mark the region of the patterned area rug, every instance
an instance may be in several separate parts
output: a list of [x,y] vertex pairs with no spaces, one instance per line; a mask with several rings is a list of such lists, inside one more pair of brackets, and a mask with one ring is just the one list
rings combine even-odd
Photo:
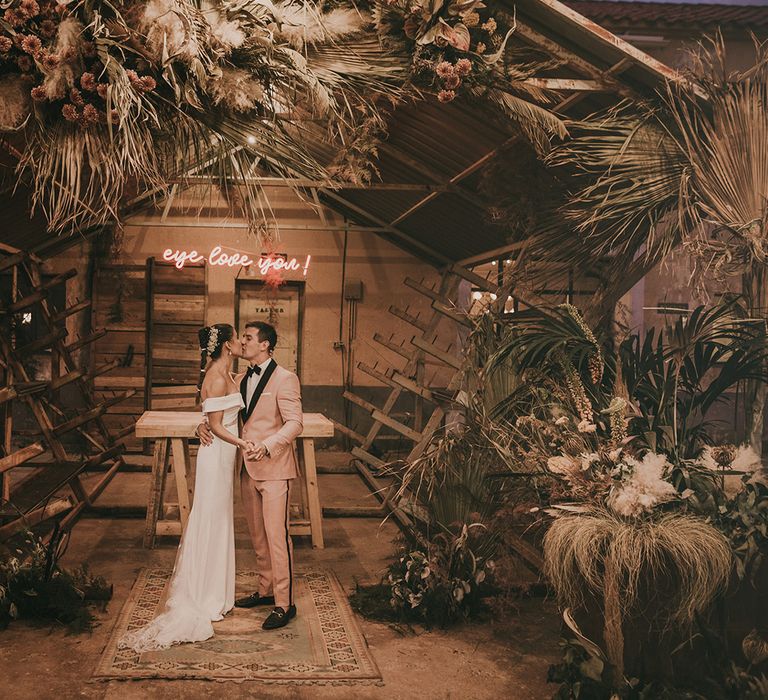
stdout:
[[[145,625],[164,606],[166,586],[172,573],[168,569],[143,569],[140,573],[93,675],[93,679],[141,679],[145,678],[230,680],[235,681],[255,680],[272,683],[321,684],[380,683],[381,676],[348,603],[345,592],[332,572],[316,571],[295,574],[294,586],[298,616],[285,627],[274,631],[262,631],[261,624],[272,608],[235,609],[223,620],[214,624],[215,636],[203,642],[179,645],[166,650],[141,653],[117,649],[117,641],[127,631]],[[255,590],[256,573],[251,571],[237,573],[236,587],[239,595]]]

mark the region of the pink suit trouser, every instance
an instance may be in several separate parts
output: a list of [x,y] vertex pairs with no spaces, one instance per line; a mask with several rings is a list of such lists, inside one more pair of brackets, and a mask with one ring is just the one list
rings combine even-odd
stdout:
[[264,481],[253,480],[244,468],[241,473],[241,493],[248,526],[257,560],[258,590],[259,595],[274,594],[275,605],[287,610],[293,603],[293,549],[289,531],[290,479]]

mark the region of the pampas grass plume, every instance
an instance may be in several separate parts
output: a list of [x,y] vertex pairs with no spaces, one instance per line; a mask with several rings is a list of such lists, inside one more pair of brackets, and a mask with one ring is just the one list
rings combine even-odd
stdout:
[[30,113],[30,93],[29,86],[18,76],[9,76],[0,83],[0,131],[8,131],[16,129],[21,126]]
[[640,591],[654,588],[652,584],[667,585],[676,592],[669,601],[665,614],[670,622],[684,627],[693,622],[695,615],[706,610],[715,596],[726,587],[732,564],[732,554],[728,540],[712,526],[697,517],[680,514],[667,514],[655,519],[625,520],[606,510],[598,510],[590,514],[557,518],[552,524],[544,539],[545,573],[556,591],[559,603],[564,607],[576,608],[584,604],[586,590],[600,599],[607,588],[619,590],[619,607],[624,617],[638,605]]
[[368,19],[355,10],[338,8],[321,15],[314,7],[307,4],[288,2],[274,5],[274,13],[278,26],[276,30],[276,37],[285,40],[293,48],[300,51],[307,45],[311,45],[338,40],[342,37],[361,32]]

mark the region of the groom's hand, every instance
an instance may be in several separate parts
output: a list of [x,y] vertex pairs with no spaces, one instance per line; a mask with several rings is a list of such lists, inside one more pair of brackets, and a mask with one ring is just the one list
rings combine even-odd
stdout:
[[260,443],[252,443],[246,453],[246,459],[258,461],[264,458],[267,454],[267,448],[263,443],[259,442]]
[[206,446],[210,445],[213,440],[213,435],[206,420],[205,422],[200,423],[195,431],[200,440],[201,445]]

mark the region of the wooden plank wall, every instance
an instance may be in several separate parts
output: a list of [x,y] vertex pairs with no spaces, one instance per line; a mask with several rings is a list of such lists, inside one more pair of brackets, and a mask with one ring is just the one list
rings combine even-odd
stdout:
[[151,350],[151,409],[156,410],[193,410],[197,404],[196,388],[200,370],[200,358],[198,330],[205,325],[206,305],[206,267],[186,265],[181,271],[170,264],[154,262],[152,266],[152,313],[150,338]]
[[[103,419],[110,432],[118,432],[132,424],[145,410],[144,388],[146,367],[145,358],[146,310],[146,277],[144,265],[99,264],[95,271],[93,289],[92,324],[93,329],[106,328],[109,332],[93,344],[92,366],[97,367],[117,359],[120,365],[107,374],[94,378],[95,398],[99,403],[128,389],[135,389],[136,395],[109,408]],[[129,435],[125,437],[126,451],[134,452],[143,450],[143,441]]]
[[[183,270],[153,260],[145,265],[101,264],[95,272],[93,298],[93,328],[106,328],[110,333],[94,343],[93,355],[94,367],[117,359],[121,365],[108,374],[95,378],[96,398],[101,401],[127,389],[136,389],[136,395],[108,409],[104,420],[111,431],[121,431],[146,410],[193,410],[197,404],[196,387],[198,381],[200,357],[197,332],[205,323],[206,293],[206,270],[204,266],[186,265]],[[129,435],[126,439],[127,452],[141,452],[147,447],[143,441]],[[148,346],[151,350],[151,362],[147,362],[146,353]],[[151,296],[151,304],[147,304],[148,289]],[[146,395],[146,386],[151,386],[148,399]]]

